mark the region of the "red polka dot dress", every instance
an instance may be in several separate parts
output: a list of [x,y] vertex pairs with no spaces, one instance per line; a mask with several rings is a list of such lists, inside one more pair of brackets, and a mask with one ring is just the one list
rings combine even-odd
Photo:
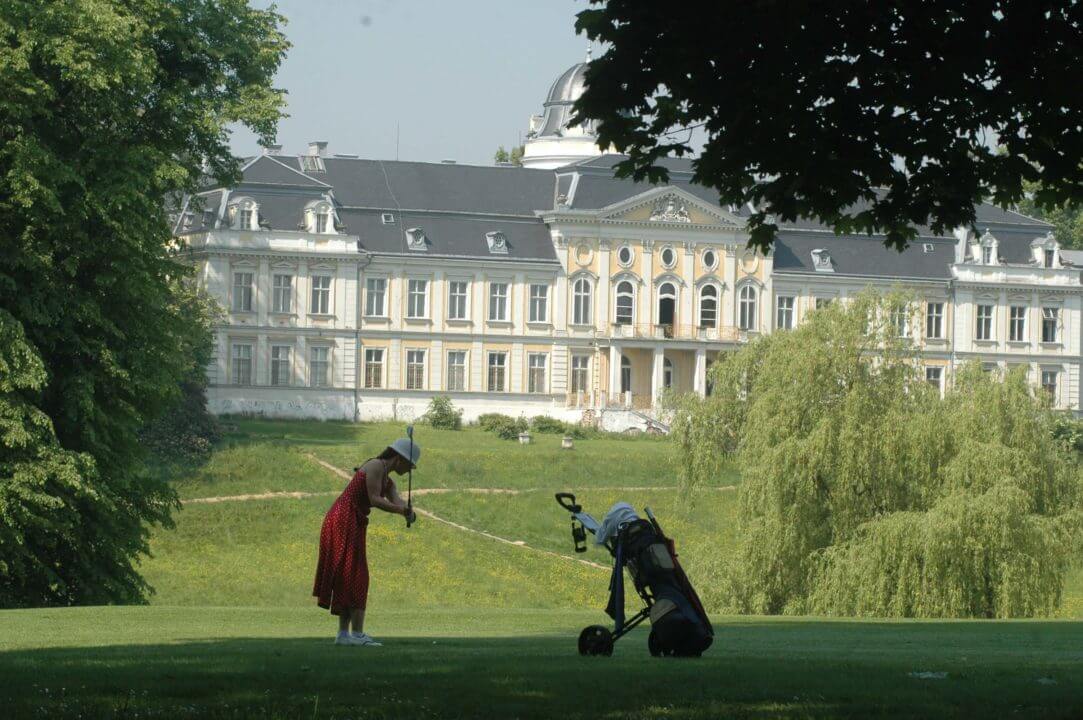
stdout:
[[[326,514],[321,530],[319,556],[313,591],[320,607],[329,609],[332,614],[341,615],[354,608],[365,609],[369,586],[369,577],[366,552],[366,532],[371,509],[365,472],[359,469],[345,489]],[[381,494],[387,494],[386,479],[385,487],[381,488]]]

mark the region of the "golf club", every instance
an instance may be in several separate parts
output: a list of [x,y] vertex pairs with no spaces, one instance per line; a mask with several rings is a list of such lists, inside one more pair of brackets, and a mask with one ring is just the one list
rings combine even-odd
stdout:
[[410,442],[409,447],[409,457],[410,467],[408,471],[408,498],[407,503],[408,511],[406,519],[407,528],[411,526],[415,518],[412,509],[412,479],[413,457],[413,425],[407,425],[406,430]]

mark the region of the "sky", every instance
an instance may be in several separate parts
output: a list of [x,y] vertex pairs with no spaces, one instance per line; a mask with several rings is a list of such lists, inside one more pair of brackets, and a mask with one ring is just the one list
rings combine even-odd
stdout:
[[[588,6],[586,0],[278,0],[277,9],[289,20],[284,30],[293,45],[276,78],[276,86],[288,91],[287,117],[280,122],[277,140],[287,153],[302,153],[310,141],[327,140],[329,153],[354,153],[366,158],[435,161],[449,159],[468,164],[491,164],[498,145],[510,148],[522,140],[531,114],[540,114],[547,90],[560,73],[585,57],[589,41],[574,32],[575,14]],[[260,152],[254,135],[244,127],[235,128],[231,140],[234,152],[242,157]],[[255,7],[268,7],[269,0],[251,0]]]

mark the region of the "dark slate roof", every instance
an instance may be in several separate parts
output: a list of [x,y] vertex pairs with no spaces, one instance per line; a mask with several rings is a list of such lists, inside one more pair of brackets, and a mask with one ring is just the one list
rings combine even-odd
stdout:
[[[780,233],[774,249],[774,269],[778,272],[795,272],[829,276],[836,275],[946,280],[951,277],[950,266],[954,260],[955,244],[948,240],[930,240],[914,243],[902,253],[885,247],[879,238],[809,234],[784,231]],[[813,262],[812,249],[827,249],[832,259],[834,273],[816,272]],[[925,252],[925,245],[931,245],[931,252]]]
[[[348,234],[359,236],[361,248],[369,252],[425,256],[485,257],[493,259],[530,260],[558,262],[548,228],[538,219],[499,217],[473,217],[457,214],[389,211],[395,213],[395,222],[387,225],[381,221],[382,211],[345,209],[339,211],[340,220],[346,224]],[[428,250],[423,252],[408,250],[404,230],[419,227],[428,239]],[[508,254],[490,253],[486,232],[503,231],[507,240]]]
[[326,188],[328,184],[324,181],[318,180],[299,171],[296,158],[291,158],[293,163],[283,163],[281,158],[269,156],[261,156],[244,169],[243,174],[245,184],[261,184]]
[[1000,227],[990,228],[991,233],[997,240],[997,257],[1002,262],[1012,264],[1032,264],[1031,242],[1038,238],[1043,238],[1049,233],[1049,226],[1035,226],[1029,229]]
[[[346,207],[376,208],[392,210],[399,208],[479,214],[515,215],[532,218],[535,210],[553,207],[555,179],[553,171],[512,167],[478,166],[451,164],[371,160],[334,157],[328,157],[323,160],[327,172],[307,174],[334,187],[335,201]],[[300,171],[300,162],[297,156],[277,156],[277,160]]]

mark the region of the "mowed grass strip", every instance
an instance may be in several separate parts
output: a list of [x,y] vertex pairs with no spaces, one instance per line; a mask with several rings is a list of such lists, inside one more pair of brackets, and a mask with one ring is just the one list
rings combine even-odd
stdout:
[[[325,616],[309,608],[196,608],[134,607],[0,612],[0,701],[7,717],[182,718],[567,718],[571,720],[608,718],[823,717],[1078,717],[1083,711],[1083,626],[1062,622],[867,622],[778,619],[716,618],[717,645],[698,661],[651,660],[647,655],[644,632],[636,631],[619,643],[613,658],[579,658],[574,651],[575,634],[594,616],[574,611],[404,609],[382,612],[378,632],[387,645],[382,648],[347,648],[330,645]],[[925,680],[914,673],[944,673]]]
[[[298,499],[278,499],[185,506],[176,516],[176,529],[156,531],[152,539],[152,557],[144,562],[141,570],[156,592],[151,602],[164,605],[257,606],[313,606],[311,592],[323,516],[334,497]],[[370,606],[375,614],[388,607],[461,607],[586,608],[604,605],[605,574],[597,569],[502,544],[434,522],[424,521],[409,530],[401,517],[373,511],[367,537],[371,578]]]

